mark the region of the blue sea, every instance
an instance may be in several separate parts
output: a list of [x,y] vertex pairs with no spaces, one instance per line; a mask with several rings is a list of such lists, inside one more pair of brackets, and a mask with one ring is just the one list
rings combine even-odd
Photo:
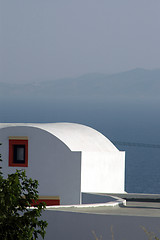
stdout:
[[[94,99],[82,100],[68,99],[67,101],[64,99],[34,99],[17,101],[17,100],[1,102],[0,109],[0,122],[74,122],[84,124],[94,128],[99,131],[112,141],[118,141],[151,144],[160,144],[160,110],[159,112],[160,101],[155,99],[143,100],[143,98],[134,100],[128,99],[121,99],[121,101],[114,99]],[[154,148],[126,146],[117,145],[117,148],[126,152],[125,186],[127,192],[140,193],[160,193],[160,148]]]

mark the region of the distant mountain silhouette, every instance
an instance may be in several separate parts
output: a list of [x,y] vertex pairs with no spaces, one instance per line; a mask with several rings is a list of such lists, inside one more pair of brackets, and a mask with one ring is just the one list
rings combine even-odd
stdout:
[[27,97],[58,98],[67,98],[65,97],[73,98],[93,98],[97,97],[101,98],[110,97],[159,97],[160,89],[160,69],[154,70],[147,70],[138,68],[133,70],[128,71],[109,75],[96,73],[88,74],[75,78],[57,79],[59,80],[48,81],[33,83],[15,83],[17,84],[9,83],[0,83],[0,96],[3,97],[10,96],[15,98],[18,97],[29,98]]

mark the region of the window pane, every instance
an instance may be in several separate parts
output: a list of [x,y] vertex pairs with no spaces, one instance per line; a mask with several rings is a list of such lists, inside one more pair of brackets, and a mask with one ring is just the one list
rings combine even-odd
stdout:
[[25,145],[14,145],[14,155],[13,162],[16,163],[25,163]]
[[24,161],[24,147],[18,147],[17,150],[17,161]]

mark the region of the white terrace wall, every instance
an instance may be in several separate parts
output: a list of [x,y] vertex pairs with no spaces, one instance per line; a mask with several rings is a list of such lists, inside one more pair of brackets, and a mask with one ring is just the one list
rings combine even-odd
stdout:
[[[96,214],[92,213],[87,213],[65,212],[59,211],[45,210],[42,214],[43,219],[48,222],[48,226],[46,230],[46,234],[45,239],[50,240],[56,239],[57,240],[92,240],[99,239],[108,240],[113,239],[111,229],[113,226],[114,238],[116,240],[123,240],[121,239],[130,240],[145,240],[149,239],[144,231],[143,231],[141,226],[145,226],[148,231],[154,232],[156,236],[159,236],[159,217],[146,217],[115,215]],[[95,232],[97,238],[95,238],[93,232]]]
[[81,174],[81,191],[84,192],[105,193],[124,193],[125,189],[125,152],[122,152],[118,151],[116,152],[82,152],[82,164],[81,169],[82,167]]
[[[13,173],[17,169],[25,169],[28,177],[39,180],[39,195],[44,196],[60,196],[61,204],[76,204],[80,203],[80,194],[81,172],[81,152],[73,152],[61,141],[56,137],[48,132],[35,127],[21,126],[16,126],[14,127],[8,127],[0,129],[0,143],[3,143],[0,147],[0,152],[2,155],[3,162],[2,163],[2,171],[5,173]],[[28,136],[28,167],[23,168],[21,167],[8,167],[9,149],[9,136]]]

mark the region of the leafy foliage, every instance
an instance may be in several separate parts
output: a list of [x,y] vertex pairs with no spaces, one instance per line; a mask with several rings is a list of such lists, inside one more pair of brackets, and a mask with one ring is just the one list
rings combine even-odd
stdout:
[[[38,193],[37,189],[38,185],[38,181],[30,178],[28,179],[26,175],[25,171],[20,170],[16,170],[15,174],[8,174],[8,178],[4,179],[0,169],[0,239],[6,240],[10,240],[14,239],[19,240],[33,240],[37,239],[40,234],[44,240],[45,230],[47,226],[47,222],[39,219],[42,211],[45,207],[45,203],[41,203],[37,204],[35,208],[29,208],[34,200],[36,202],[38,198]],[[1,160],[1,156],[0,154],[0,162]]]

